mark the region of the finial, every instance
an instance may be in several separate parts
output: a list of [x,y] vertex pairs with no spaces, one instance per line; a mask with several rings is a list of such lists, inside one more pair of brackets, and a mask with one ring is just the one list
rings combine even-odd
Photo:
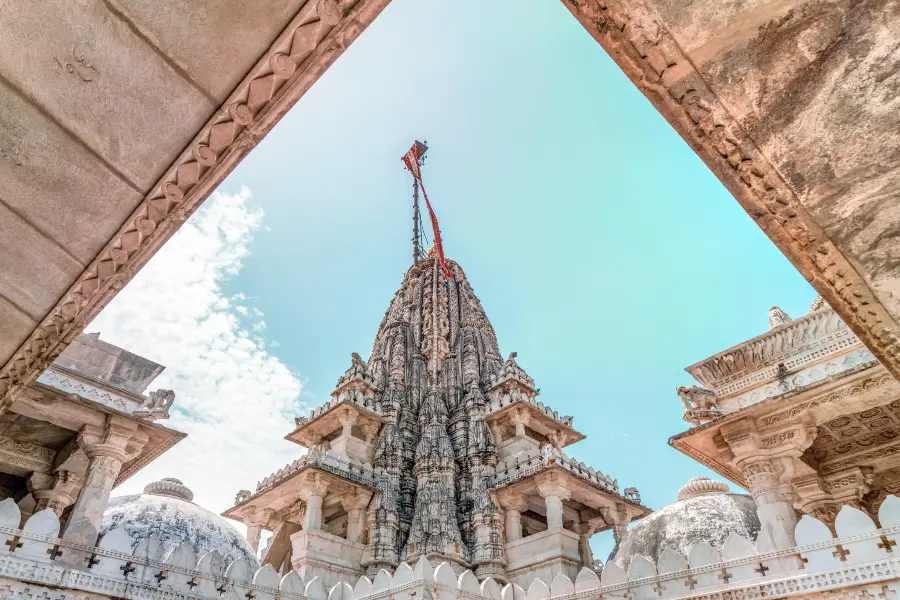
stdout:
[[702,476],[692,478],[683,486],[679,489],[677,497],[679,501],[696,496],[721,493],[726,493],[730,491],[728,485],[721,481],[713,480],[708,477]]
[[773,306],[769,312],[769,324],[770,330],[788,323],[792,320],[789,315],[777,306]]
[[193,492],[182,483],[179,479],[167,477],[155,482],[149,483],[144,489],[145,494],[175,498],[191,502],[193,498]]

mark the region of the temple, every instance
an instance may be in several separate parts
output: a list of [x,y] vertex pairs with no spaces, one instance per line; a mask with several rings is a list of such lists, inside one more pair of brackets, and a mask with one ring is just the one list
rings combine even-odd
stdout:
[[[17,600],[417,600],[424,597],[448,600],[742,600],[797,597],[806,600],[888,600],[900,594],[900,512],[897,429],[900,386],[821,298],[797,320],[775,307],[769,313],[769,331],[687,368],[698,384],[676,389],[690,427],[669,443],[736,486],[701,475],[685,483],[673,503],[653,511],[641,505],[638,492],[569,457],[563,449],[583,438],[572,422],[535,399],[539,391],[512,354],[502,359],[493,329],[458,263],[417,255],[378,330],[368,362],[356,353],[327,404],[300,418],[285,438],[307,449],[298,459],[261,481],[253,492],[242,490],[224,516],[246,524],[246,536],[221,517],[195,504],[190,488],[173,477],[147,484],[143,493],[109,498],[114,488],[184,436],[157,423],[167,417],[176,397],[171,389],[144,393],[164,367],[90,335],[82,335],[9,407],[0,441],[0,560],[2,597]],[[591,554],[591,535],[610,529],[617,544],[605,563]]]
[[426,557],[429,561],[449,563],[458,573],[470,568],[477,576],[527,586],[534,578],[551,578],[560,571],[574,578],[581,567],[594,567],[589,542],[594,533],[612,528],[617,540],[631,521],[649,513],[635,488],[620,489],[617,481],[569,457],[562,449],[585,437],[574,429],[571,416],[562,416],[537,400],[538,390],[512,354],[505,360],[501,357],[495,332],[458,263],[446,262],[452,277],[446,277],[438,257],[432,255],[419,260],[406,274],[379,327],[368,363],[354,353],[348,371],[338,379],[331,401],[302,418],[285,438],[309,449],[307,454],[259,483],[254,492],[241,491],[225,516],[246,524],[250,545],[257,547],[263,529],[273,532],[261,561],[284,573],[293,568],[305,578],[319,577],[330,586]]

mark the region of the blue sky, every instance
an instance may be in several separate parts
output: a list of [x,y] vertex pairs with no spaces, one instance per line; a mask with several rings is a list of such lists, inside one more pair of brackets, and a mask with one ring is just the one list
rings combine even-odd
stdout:
[[[575,418],[575,426],[589,437],[571,448],[569,453],[642,492],[643,503],[656,508],[674,501],[677,489],[690,477],[708,472],[667,445],[667,437],[686,428],[674,387],[692,382],[683,367],[766,331],[768,307],[776,303],[794,317],[805,313],[815,293],[703,164],[558,1],[395,0],[219,188],[230,195],[246,187],[263,216],[238,273],[221,283],[224,296],[246,295],[245,304],[265,315],[267,349],[303,382],[301,399],[310,405],[324,401],[355,350],[367,358],[379,322],[410,261],[410,179],[399,159],[415,138],[428,140],[430,149],[423,176],[442,226],[446,253],[462,265],[496,330],[502,353],[519,352],[519,363],[537,380],[543,402]],[[254,457],[266,473],[281,467],[262,451]],[[606,543],[600,539],[598,555],[605,559]],[[245,397],[250,407],[266,400]]]

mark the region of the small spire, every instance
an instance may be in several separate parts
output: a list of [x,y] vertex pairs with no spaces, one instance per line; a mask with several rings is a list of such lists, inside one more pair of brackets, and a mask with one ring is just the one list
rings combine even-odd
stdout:
[[778,307],[773,305],[769,312],[769,324],[770,330],[793,321],[788,314]]
[[819,310],[823,308],[827,308],[828,306],[821,294],[820,294],[818,294],[810,307],[809,312],[813,312]]

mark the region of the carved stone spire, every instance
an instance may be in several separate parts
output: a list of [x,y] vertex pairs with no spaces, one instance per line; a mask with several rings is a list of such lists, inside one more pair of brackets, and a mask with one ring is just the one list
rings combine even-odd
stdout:
[[375,403],[387,420],[377,440],[374,463],[380,490],[371,504],[367,522],[369,537],[363,561],[371,575],[381,568],[394,568],[400,560],[413,561],[420,554],[469,566],[479,573],[502,572],[503,557],[499,512],[488,492],[488,477],[498,458],[492,434],[484,421],[485,394],[503,366],[495,333],[459,265],[449,260],[452,279],[442,273],[437,257],[429,256],[410,268],[384,316],[365,370],[375,391]]
[[789,315],[777,306],[773,306],[769,312],[769,324],[770,330],[780,326],[791,322],[792,320]]

